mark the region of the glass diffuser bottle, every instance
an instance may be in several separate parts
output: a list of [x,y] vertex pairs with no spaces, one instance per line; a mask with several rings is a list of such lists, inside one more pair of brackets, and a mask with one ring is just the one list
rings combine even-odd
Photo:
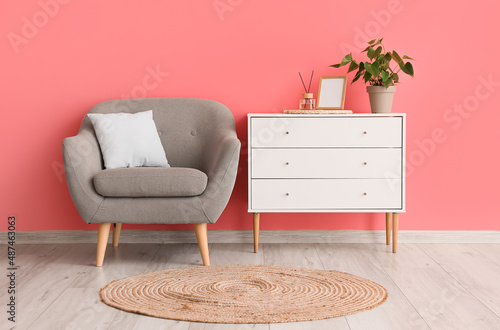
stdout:
[[302,96],[302,98],[299,103],[299,110],[315,110],[316,108],[316,101],[313,97],[313,93],[303,93]]
[[312,80],[314,73],[314,69],[311,74],[311,76],[308,88],[306,88],[306,86],[302,77],[301,73],[299,71],[299,76],[301,81],[304,88],[305,93],[302,94],[302,98],[299,103],[299,110],[315,110],[316,108],[316,101],[313,97],[313,93],[310,93],[310,91]]

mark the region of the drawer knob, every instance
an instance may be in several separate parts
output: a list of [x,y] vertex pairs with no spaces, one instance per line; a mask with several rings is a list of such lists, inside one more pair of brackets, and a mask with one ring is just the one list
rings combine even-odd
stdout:
[[286,193],[285,196],[289,196],[289,193]]
[[286,162],[285,165],[289,165],[289,162]]
[[365,165],[367,165],[367,162],[362,163]]
[[362,194],[366,196],[368,194],[365,192]]
[[363,134],[367,134],[367,131],[364,131]]
[[284,133],[288,135],[289,133],[289,131],[287,131]]

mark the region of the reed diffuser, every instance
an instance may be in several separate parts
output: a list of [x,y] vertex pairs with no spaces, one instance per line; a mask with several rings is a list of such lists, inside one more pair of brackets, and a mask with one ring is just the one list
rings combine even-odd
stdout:
[[312,80],[314,74],[314,70],[313,70],[310,78],[310,82],[308,88],[306,88],[304,81],[300,72],[299,71],[299,76],[303,85],[305,91],[306,92],[302,94],[302,98],[299,103],[299,110],[315,110],[316,106],[316,101],[313,97],[313,93],[310,93],[310,91]]

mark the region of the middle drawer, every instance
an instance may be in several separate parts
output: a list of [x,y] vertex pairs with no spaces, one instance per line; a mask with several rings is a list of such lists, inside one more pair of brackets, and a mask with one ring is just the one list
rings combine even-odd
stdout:
[[251,149],[251,172],[252,178],[372,178],[401,177],[402,157],[402,148],[374,148],[330,149],[302,149],[288,148],[286,149]]

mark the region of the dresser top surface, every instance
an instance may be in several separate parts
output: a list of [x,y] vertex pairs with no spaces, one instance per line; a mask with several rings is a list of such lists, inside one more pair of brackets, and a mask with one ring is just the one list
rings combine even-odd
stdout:
[[300,118],[351,118],[355,117],[359,118],[374,117],[406,117],[406,113],[376,113],[378,114],[370,113],[364,113],[342,114],[295,114],[273,113],[247,113],[248,118],[255,117],[277,117]]

